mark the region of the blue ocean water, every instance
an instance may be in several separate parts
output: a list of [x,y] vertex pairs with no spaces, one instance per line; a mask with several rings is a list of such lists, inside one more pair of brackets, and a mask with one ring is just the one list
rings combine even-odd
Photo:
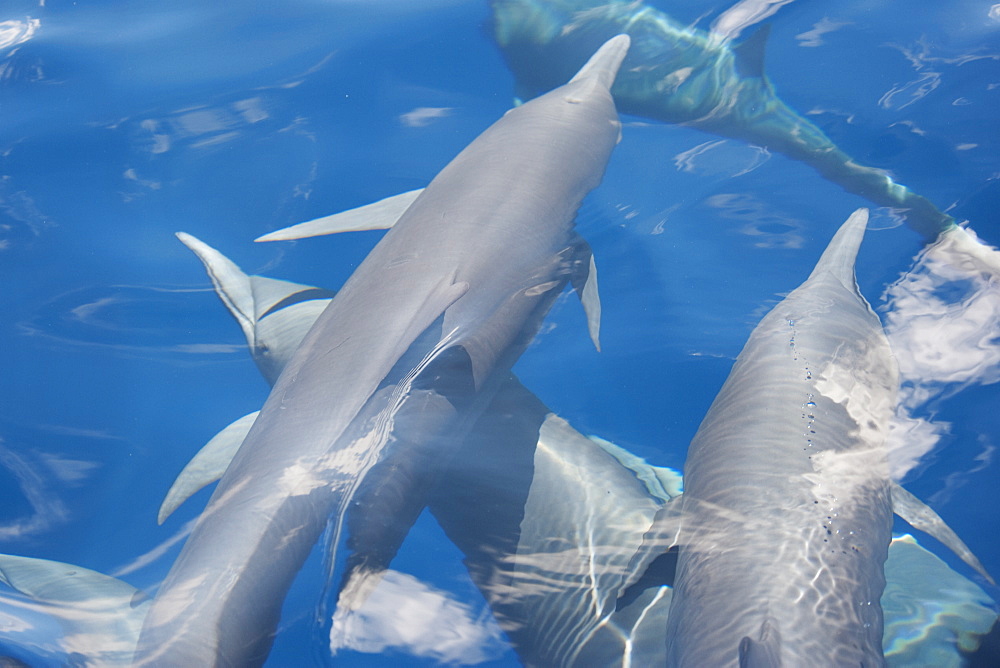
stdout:
[[[205,442],[232,420],[260,407],[269,389],[250,360],[242,334],[213,291],[200,262],[173,235],[182,230],[201,238],[251,273],[335,289],[343,283],[382,234],[368,231],[273,244],[252,244],[263,233],[421,187],[514,102],[516,83],[492,37],[487,0],[305,0],[277,3],[4,1],[0,15],[0,379],[0,552],[77,564],[154,593],[211,491],[201,491],[159,527],[156,511],[176,475]],[[805,164],[742,142],[634,116],[623,116],[624,129],[602,182],[581,208],[577,228],[595,250],[602,297],[602,351],[593,350],[577,298],[564,294],[515,368],[523,384],[580,431],[613,441],[653,464],[682,470],[687,446],[752,329],[771,306],[804,280],[835,230],[864,200],[827,181]],[[773,4],[764,66],[779,95],[858,162],[885,171],[975,231],[986,244],[1000,244],[1000,135],[1000,5],[966,0],[948,3],[854,0],[832,5],[800,1]],[[858,285],[885,323],[905,377],[896,469],[907,489],[933,506],[994,574],[1000,573],[1000,545],[996,525],[1000,293],[998,279],[915,262],[925,242],[888,209],[875,209],[857,264]],[[399,578],[420,583],[412,607],[392,607],[394,626],[357,639],[335,657],[348,665],[425,665],[439,662],[518,665],[462,564],[462,556],[425,513],[392,564]],[[325,579],[318,547],[290,591],[268,666],[321,664],[329,655],[312,622]],[[7,588],[0,591],[0,652],[35,665],[61,665],[67,652],[51,614]],[[685,24],[708,30],[729,4],[647,2]],[[996,599],[999,593],[938,543],[921,535],[919,542]],[[929,280],[934,301],[913,306],[904,291],[923,287]]]

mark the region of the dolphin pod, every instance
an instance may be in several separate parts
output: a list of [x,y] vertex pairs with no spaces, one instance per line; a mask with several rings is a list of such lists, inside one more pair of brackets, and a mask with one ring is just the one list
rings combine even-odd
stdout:
[[[449,537],[463,551],[472,576],[527,665],[880,665],[883,661],[882,593],[893,510],[915,527],[932,533],[992,583],[981,564],[934,512],[889,479],[884,443],[894,405],[896,370],[880,323],[854,285],[854,261],[868,215],[860,209],[842,226],[805,284],[789,295],[756,328],[690,447],[685,469],[685,492],[679,495],[648,465],[629,466],[627,457],[610,447],[600,450],[529,397],[508,398],[536,416],[528,441],[537,436],[528,491],[523,499],[497,468],[511,466],[514,429],[502,421],[477,433],[479,450],[463,450],[431,508]],[[494,506],[475,502],[483,490],[515,512],[516,527],[503,536]],[[659,506],[655,524],[643,542],[636,540],[652,506]],[[636,545],[636,556],[625,566],[623,547]],[[621,505],[607,503],[608,488],[623,499]],[[500,417],[519,413],[509,409],[495,411]]]
[[[665,554],[639,578],[629,562],[660,509],[680,501],[680,476],[671,470],[653,466],[604,440],[585,437],[553,413],[513,378],[509,376],[471,430],[461,450],[430,495],[429,508],[454,544],[464,553],[467,569],[522,660],[528,665],[663,665],[667,659],[664,635],[671,600],[676,554]],[[957,661],[956,642],[971,649],[996,618],[989,596],[910,539],[893,539],[886,564],[888,624],[882,639],[890,665],[908,665],[932,656],[939,665]],[[37,559],[0,555],[0,580],[45,605],[65,628],[64,650],[103,665],[129,665],[150,600],[128,584],[80,567]],[[217,293],[243,330],[251,355],[266,378],[279,374],[333,293],[313,287],[246,274],[222,254],[192,236],[180,233],[179,238],[201,259]],[[224,429],[205,446],[179,476],[160,510],[160,522],[197,489],[221,477],[250,426],[244,417]],[[930,522],[929,533],[954,548],[947,534]],[[368,214],[369,208],[345,212],[347,220]],[[930,605],[946,614],[912,614]],[[390,212],[377,226],[385,227],[399,214]],[[925,594],[927,581],[936,583],[937,589]]]
[[[935,513],[889,480],[884,444],[898,379],[881,325],[854,283],[853,266],[868,214],[859,210],[841,228],[809,278],[759,323],[690,447],[682,496],[678,478],[608,443],[584,437],[521,386],[508,371],[567,281],[579,290],[595,345],[600,331],[595,267],[588,246],[571,231],[581,197],[598,183],[619,130],[609,91],[629,43],[620,37],[605,44],[568,84],[509,113],[458,156],[427,188],[265,236],[268,241],[357,229],[393,228],[339,294],[243,273],[232,262],[190,235],[178,235],[204,262],[218,293],[243,329],[254,360],[274,388],[263,409],[238,419],[208,443],[179,476],[160,509],[160,523],[195,490],[222,479],[155,600],[98,573],[51,562],[0,555],[0,579],[31,597],[67,607],[73,637],[112,665],[253,665],[264,661],[287,587],[329,519],[332,523],[331,569],[344,533],[348,550],[332,633],[359,611],[420,511],[427,506],[464,556],[469,573],[524,663],[531,665],[883,665],[889,652],[881,605],[893,550],[912,552],[912,543],[890,541],[892,512],[938,538],[989,581],[977,559]],[[680,25],[640,3],[494,0],[496,36],[526,90],[546,87],[547,67],[523,65],[532,52],[587,50],[625,27],[640,39],[614,87],[620,109],[759,143],[811,164],[829,179],[877,203],[907,209],[907,223],[929,237],[941,234],[968,239],[948,215],[875,170],[856,165],[813,126],[778,101],[759,67],[763,34],[735,49]],[[637,73],[660,67],[670,85],[671,95],[655,95]],[[537,138],[556,134],[568,140],[548,155]],[[662,59],[672,39],[681,61]],[[571,62],[548,58],[553,72]]]
[[267,657],[286,590],[329,520],[332,524],[331,565],[346,518],[350,551],[337,612],[362,602],[409,526],[405,522],[372,535],[376,528],[365,517],[418,513],[436,465],[447,460],[457,445],[456,433],[476,414],[532,337],[553,300],[570,279],[587,286],[590,248],[573,233],[573,219],[583,197],[598,184],[619,135],[619,123],[609,89],[630,41],[621,35],[603,45],[569,83],[507,114],[478,137],[444,168],[371,252],[321,314],[285,368],[151,604],[135,651],[137,665],[257,665]]

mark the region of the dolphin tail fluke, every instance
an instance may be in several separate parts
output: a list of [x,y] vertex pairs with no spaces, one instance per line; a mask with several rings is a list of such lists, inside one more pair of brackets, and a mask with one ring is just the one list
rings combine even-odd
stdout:
[[967,546],[936,512],[898,484],[893,483],[891,487],[892,502],[894,512],[913,527],[930,535],[946,546],[964,562],[985,578],[991,585],[996,583],[979,560]]
[[618,70],[628,51],[630,44],[630,37],[625,34],[619,34],[603,44],[571,80],[571,82],[593,79],[605,88],[610,89],[617,75]]
[[190,461],[174,481],[159,509],[157,521],[160,525],[187,499],[205,486],[220,479],[248,433],[259,412],[255,411],[233,422],[211,439]]
[[781,643],[780,636],[771,619],[767,619],[762,623],[758,638],[754,640],[747,636],[743,637],[739,644],[739,668],[777,668],[781,667],[780,653]]
[[423,189],[417,189],[389,197],[370,204],[277,230],[257,238],[254,242],[263,242],[283,240],[292,240],[352,231],[383,230],[391,228],[423,191]]
[[256,321],[253,290],[250,278],[234,263],[215,249],[193,236],[184,232],[177,232],[176,235],[181,242],[196,254],[203,264],[218,294],[240,325],[248,341],[253,341],[254,327]]
[[954,570],[941,559],[917,543],[913,536],[905,534],[892,538],[885,564],[886,587],[881,599],[885,622],[883,639],[884,655],[889,666],[987,666],[987,661],[975,662],[974,652],[982,645],[990,645],[991,631],[997,621],[996,602],[980,586]]
[[58,644],[66,653],[84,657],[87,666],[130,666],[139,635],[150,601],[142,591],[112,577],[80,567],[56,561],[2,554],[0,558],[0,581],[34,601],[44,604],[44,610],[58,620],[63,630],[63,639]]
[[927,252],[937,252],[952,258],[952,262],[962,265],[969,264],[971,269],[996,276],[1000,276],[1000,250],[983,243],[972,229],[955,225],[941,233],[938,244],[928,248]]
[[646,532],[638,549],[631,559],[626,570],[627,576],[619,591],[619,597],[644,576],[657,559],[679,544],[681,533],[683,514],[683,493],[669,499],[658,509],[651,526]]
[[[221,253],[189,234],[178,232],[177,237],[194,252],[202,262],[217,294],[241,327],[253,357],[265,378],[273,385],[285,361],[292,353],[334,293],[316,287],[254,275],[248,275]],[[268,324],[262,331],[260,321],[268,317]]]
[[844,285],[854,285],[855,279],[854,270],[855,260],[863,238],[868,220],[869,211],[865,208],[858,208],[840,228],[827,247],[810,276],[810,279],[825,273],[834,274]]

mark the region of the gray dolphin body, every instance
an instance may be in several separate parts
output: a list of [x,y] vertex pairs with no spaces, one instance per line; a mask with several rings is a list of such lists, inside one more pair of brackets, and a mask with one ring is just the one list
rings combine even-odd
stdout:
[[[526,665],[662,665],[666,659],[665,631],[677,554],[664,555],[640,574],[629,567],[641,545],[657,511],[667,503],[679,503],[679,474],[653,466],[605,441],[585,437],[554,413],[510,375],[476,421],[461,449],[429,495],[428,507],[453,543],[465,554],[465,566]],[[304,336],[329,293],[316,288],[245,274],[218,252],[189,235],[178,235],[203,261],[220,297],[243,328],[253,355],[263,370],[262,357],[279,369]],[[210,441],[178,478],[161,511],[161,518],[198,488],[220,478],[249,427],[242,417]],[[892,485],[893,510],[914,527],[932,534],[989,579],[979,562],[936,513],[897,485]],[[320,233],[339,228],[345,219],[354,230],[360,217],[365,226],[390,227],[397,214],[370,218],[371,205],[325,218]],[[898,581],[888,604],[898,610],[926,605],[919,596],[901,603],[898,592],[920,590],[925,574],[910,573],[904,579],[886,562],[886,577]],[[971,606],[963,620],[967,637],[986,631],[994,618],[986,608]],[[900,655],[914,656],[924,644],[892,639],[887,629],[882,643]],[[955,591],[978,591],[972,583],[943,568],[939,580]],[[946,596],[927,595],[937,605],[947,605]],[[907,616],[896,614],[897,626]],[[393,519],[380,517],[379,526]]]
[[[445,460],[453,444],[467,419],[528,343],[555,296],[577,269],[591,266],[580,258],[586,248],[573,232],[573,218],[583,197],[598,184],[621,129],[609,90],[628,45],[627,36],[609,40],[568,84],[508,113],[473,142],[440,173],[366,258],[318,319],[286,367],[150,607],[136,650],[137,665],[256,665],[266,658],[286,591],[330,517],[335,551],[347,507],[361,495],[365,504],[391,503],[397,492],[428,472],[409,468],[414,461]],[[366,564],[356,562],[344,590],[363,599]]]
[[860,294],[854,280],[854,260],[867,220],[867,210],[858,210],[840,229],[807,281],[778,304],[756,327],[691,443],[686,462],[679,531],[679,557],[666,637],[669,666],[883,666],[883,617],[879,602],[885,583],[883,568],[890,539],[893,509],[885,446],[897,385],[896,365],[878,318]]
[[763,71],[764,30],[757,33],[737,47],[707,32],[682,24],[657,9],[633,0],[491,0],[495,38],[524,95],[533,95],[559,84],[601,43],[613,34],[628,33],[634,43],[612,90],[620,112],[688,126],[762,146],[808,164],[828,180],[876,204],[905,210],[907,223],[929,239],[954,227],[954,220],[927,200],[890,179],[884,172],[856,163],[811,122],[785,104],[777,95]]
[[[430,495],[428,506],[455,545],[464,553],[468,571],[526,666],[604,666],[663,665],[667,659],[664,632],[671,598],[676,554],[664,555],[637,580],[628,565],[659,510],[668,502],[677,504],[680,476],[671,470],[653,466],[610,443],[581,435],[510,376],[501,386]],[[882,598],[886,621],[883,643],[889,665],[959,665],[956,644],[972,650],[997,617],[990,596],[908,538],[893,540],[885,567],[887,586]],[[130,665],[150,601],[128,584],[74,565],[0,554],[0,580],[39,603],[64,626],[64,635],[52,647],[107,667]],[[331,291],[244,273],[224,255],[183,232],[177,236],[203,261],[219,296],[243,328],[252,357],[272,383],[330,300]],[[181,473],[160,509],[160,521],[196,490],[221,478],[256,416],[256,412],[234,422],[213,438]],[[933,512],[903,495],[906,516],[968,560],[967,550]],[[895,488],[892,501],[898,506],[900,488]]]

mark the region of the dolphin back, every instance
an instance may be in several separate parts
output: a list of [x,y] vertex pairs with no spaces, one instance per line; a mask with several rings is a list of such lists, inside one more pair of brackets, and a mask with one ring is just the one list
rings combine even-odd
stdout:
[[[579,77],[556,90],[507,113],[462,151],[408,207],[321,313],[283,370],[151,605],[135,654],[139,665],[258,665],[266,659],[287,589],[329,521],[331,527],[327,561],[333,569],[345,526],[349,555],[337,605],[348,612],[362,604],[425,502],[428,488],[538,328],[546,312],[576,268],[590,265],[576,257],[580,245],[572,226],[581,200],[600,182],[621,128],[609,89],[630,40],[620,36],[598,51]],[[394,525],[383,531],[367,520],[387,519]]]
[[685,487],[675,588],[668,621],[668,662],[677,665],[882,665],[882,613],[878,602],[885,585],[883,569],[890,537],[892,514],[886,445],[898,381],[895,362],[879,320],[857,289],[853,279],[853,263],[866,221],[865,211],[858,211],[841,227],[808,280],[779,303],[756,327],[691,443],[685,468]]

